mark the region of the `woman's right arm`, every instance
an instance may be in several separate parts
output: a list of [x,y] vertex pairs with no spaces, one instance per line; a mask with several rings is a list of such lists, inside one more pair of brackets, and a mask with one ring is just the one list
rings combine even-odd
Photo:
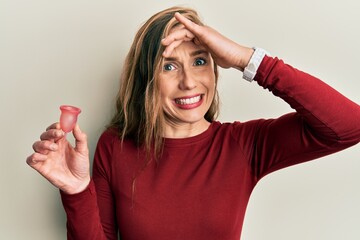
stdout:
[[116,240],[118,235],[118,228],[116,218],[116,212],[113,192],[111,188],[111,161],[113,153],[113,143],[115,139],[115,135],[110,132],[112,131],[105,131],[101,136],[98,142],[94,156],[92,181],[90,183],[87,189],[79,194],[71,195],[61,192],[61,197],[68,219],[67,223],[68,235],[68,239],[80,239],[101,240],[105,239],[112,240]]
[[100,218],[100,214],[94,182],[90,180],[90,170],[89,157],[86,134],[81,131],[78,125],[74,128],[73,133],[76,143],[75,148],[67,141],[64,133],[60,128],[59,122],[47,128],[45,132],[41,134],[40,141],[36,141],[33,145],[34,153],[27,158],[26,162],[55,186],[60,189],[62,201],[67,215],[67,221],[68,239],[95,239],[97,240],[106,239]]
[[75,194],[81,192],[88,186],[90,181],[89,162],[89,153],[87,143],[87,135],[81,131],[78,125],[75,126],[73,133],[76,143],[75,147],[72,147],[70,143],[67,140],[64,132],[60,128],[60,123],[55,123],[47,128],[45,132],[41,134],[40,139],[33,144],[34,153],[27,158],[26,162],[37,171],[51,183],[64,192],[68,194]]

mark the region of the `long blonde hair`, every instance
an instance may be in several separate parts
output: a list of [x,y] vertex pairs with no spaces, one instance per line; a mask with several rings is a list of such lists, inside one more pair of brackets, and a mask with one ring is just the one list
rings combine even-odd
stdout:
[[[160,42],[162,38],[168,35],[170,30],[180,23],[174,18],[174,14],[178,12],[192,21],[203,26],[196,11],[190,8],[178,7],[173,7],[162,11],[154,15],[138,30],[124,64],[116,105],[116,112],[108,127],[117,130],[122,141],[125,139],[131,139],[140,147],[144,147],[149,156],[157,158],[160,156],[163,144],[163,128],[165,119],[161,103],[161,97],[159,93],[158,78],[162,63],[162,53],[164,49]],[[210,122],[217,118],[219,107],[218,94],[217,90],[213,101],[208,111],[205,116],[205,119]],[[215,65],[215,78],[217,83],[218,75],[218,71]]]

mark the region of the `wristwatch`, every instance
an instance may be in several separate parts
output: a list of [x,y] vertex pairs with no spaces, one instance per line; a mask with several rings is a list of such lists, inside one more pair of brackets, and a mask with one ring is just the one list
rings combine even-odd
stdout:
[[243,79],[248,80],[246,81],[252,82],[262,61],[266,54],[267,56],[268,54],[266,50],[259,48],[253,48],[254,50],[254,52],[248,64],[245,68],[243,72]]

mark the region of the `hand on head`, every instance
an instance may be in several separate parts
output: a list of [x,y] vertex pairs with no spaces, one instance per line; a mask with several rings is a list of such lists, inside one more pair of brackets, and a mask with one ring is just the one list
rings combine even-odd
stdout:
[[70,194],[78,193],[86,188],[90,181],[89,162],[89,157],[86,134],[81,131],[78,125],[75,126],[73,133],[76,143],[75,147],[72,147],[70,143],[66,140],[65,133],[60,128],[60,123],[55,123],[47,128],[45,132],[41,134],[40,139],[33,144],[34,153],[29,156],[26,161],[30,166],[36,170],[54,185],[63,191]]
[[185,41],[192,41],[198,45],[202,45],[212,56],[216,64],[224,68],[228,68],[232,67],[242,71],[247,65],[253,52],[253,48],[244,47],[225,37],[215,30],[207,26],[203,26],[196,24],[180,14],[181,13],[175,13],[175,18],[185,27],[174,29],[166,38],[162,39],[162,43],[165,47],[163,54],[164,57],[169,57],[175,48]]

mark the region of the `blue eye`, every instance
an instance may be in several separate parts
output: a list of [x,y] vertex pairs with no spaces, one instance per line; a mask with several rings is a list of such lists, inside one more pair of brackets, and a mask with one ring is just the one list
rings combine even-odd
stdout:
[[205,65],[206,64],[206,60],[202,59],[203,58],[199,58],[195,60],[194,65],[194,66],[198,66]]
[[175,69],[175,67],[171,64],[166,64],[163,66],[163,70],[166,71],[170,71]]

